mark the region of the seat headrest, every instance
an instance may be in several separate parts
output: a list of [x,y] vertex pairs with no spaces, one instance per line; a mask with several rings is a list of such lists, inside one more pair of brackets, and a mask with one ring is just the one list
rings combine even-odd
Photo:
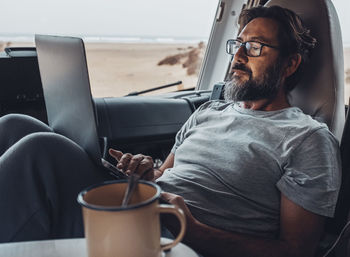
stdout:
[[311,30],[311,34],[317,39],[317,45],[313,50],[310,62],[306,66],[305,73],[297,86],[290,94],[289,100],[292,106],[296,106],[302,109],[305,113],[310,115],[316,119],[327,124],[329,128],[340,142],[345,120],[344,91],[344,64],[342,39],[340,26],[337,14],[331,0],[270,0],[264,6],[270,6],[277,5],[292,10],[301,17],[307,27]]

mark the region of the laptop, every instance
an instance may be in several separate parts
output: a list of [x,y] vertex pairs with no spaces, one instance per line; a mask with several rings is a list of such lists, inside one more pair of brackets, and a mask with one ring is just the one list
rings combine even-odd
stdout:
[[105,167],[111,173],[118,178],[126,178],[125,174],[110,163],[103,159],[103,153],[98,135],[96,113],[94,102],[91,93],[84,43],[82,38],[42,35],[36,35],[35,38],[38,60],[49,126],[57,133],[62,135],[72,140],[84,149],[90,157],[97,165]]

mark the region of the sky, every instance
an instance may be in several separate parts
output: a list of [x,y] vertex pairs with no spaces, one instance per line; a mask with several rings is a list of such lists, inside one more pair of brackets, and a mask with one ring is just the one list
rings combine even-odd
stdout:
[[[0,34],[23,34],[46,33],[99,36],[118,36],[131,37],[135,36],[144,37],[172,37],[199,38],[208,37],[210,31],[218,0],[136,0],[132,1],[126,0],[0,0],[2,11],[0,15],[0,24],[5,26],[0,26]],[[16,1],[16,7],[13,6]]]
[[[0,15],[0,35],[32,35],[36,33],[47,34],[57,34],[87,36],[96,36],[170,38],[208,38],[215,13],[218,0],[135,0],[131,1],[127,0],[0,0],[0,4],[2,11]],[[343,34],[343,42],[350,45],[350,20],[347,16],[350,9],[350,0],[332,0],[337,10],[339,16]]]

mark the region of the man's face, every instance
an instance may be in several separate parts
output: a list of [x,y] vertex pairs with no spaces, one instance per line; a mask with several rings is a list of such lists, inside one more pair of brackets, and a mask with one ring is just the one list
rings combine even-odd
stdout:
[[[245,54],[244,46],[241,46],[235,55],[232,62],[230,70],[230,81],[225,84],[225,100],[244,101],[251,101],[263,99],[271,99],[275,97],[279,89],[282,79],[282,62],[279,57],[279,50],[271,47],[265,46],[261,49],[261,55],[257,57],[250,57]],[[255,18],[247,24],[241,32],[237,39],[242,42],[253,41],[279,47],[278,38],[278,23],[272,19],[266,18]]]

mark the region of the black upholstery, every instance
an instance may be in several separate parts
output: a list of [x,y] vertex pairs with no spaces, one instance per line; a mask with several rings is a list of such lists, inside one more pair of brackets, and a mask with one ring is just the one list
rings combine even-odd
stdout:
[[[341,153],[343,174],[342,179],[342,184],[337,204],[336,213],[335,217],[333,221],[328,223],[327,231],[334,231],[339,232],[345,225],[348,220],[349,222],[350,197],[350,170],[349,172],[350,164],[350,160],[349,156],[350,150],[350,117],[348,111],[345,123],[341,145]],[[350,256],[350,243],[345,239],[340,242],[336,256]],[[349,238],[350,232],[348,229],[344,236],[344,237]]]
[[333,257],[346,257],[350,256],[350,224],[346,224],[349,222],[350,192],[350,174],[349,170],[350,166],[350,160],[348,156],[350,152],[350,118],[348,111],[343,132],[343,135],[340,148],[341,150],[342,167],[343,171],[342,179],[342,183],[338,199],[335,216],[333,219],[328,220],[326,227],[326,232],[333,234],[339,234],[339,239],[336,244],[332,251],[326,256]]
[[337,14],[331,0],[271,0],[266,3],[266,6],[278,5],[292,10],[299,15],[311,31],[311,33],[318,41],[317,45],[313,52],[310,63],[307,66],[304,76],[298,86],[292,92],[289,100],[292,105],[301,108],[305,113],[309,114],[319,121],[325,122],[340,142],[345,121],[344,98],[344,65],[342,40],[340,26]]

